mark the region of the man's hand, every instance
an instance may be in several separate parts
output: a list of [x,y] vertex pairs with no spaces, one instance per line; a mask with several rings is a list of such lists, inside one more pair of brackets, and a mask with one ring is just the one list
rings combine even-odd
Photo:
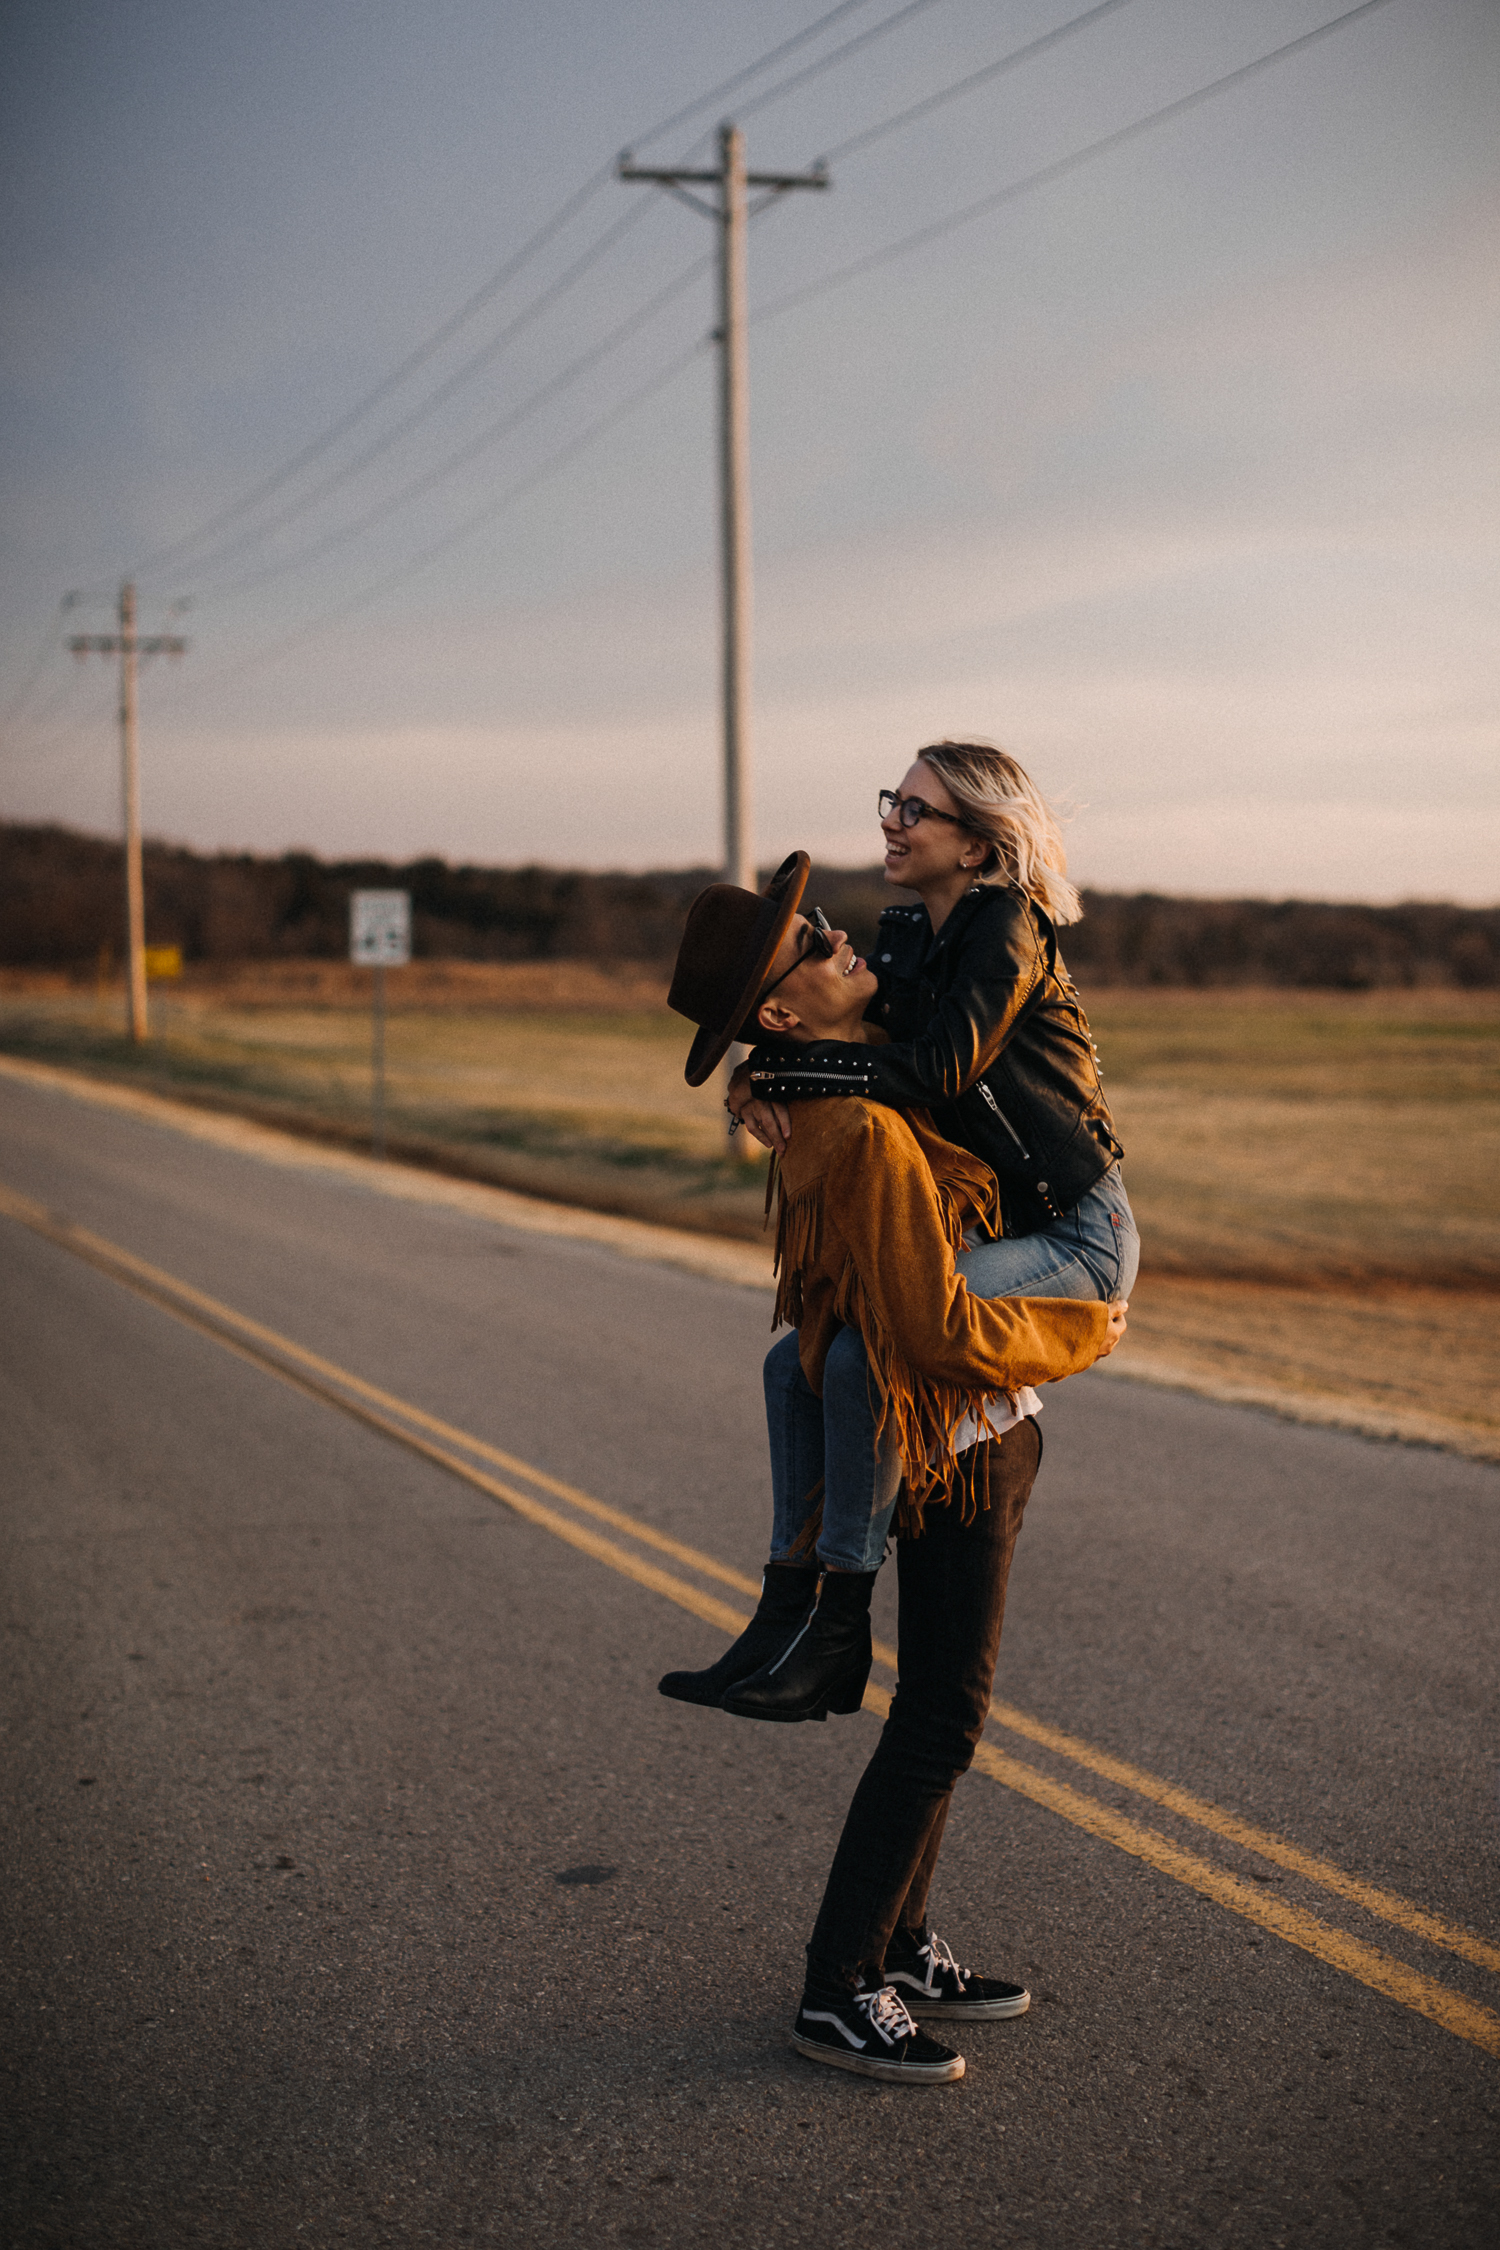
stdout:
[[760,1145],[778,1154],[784,1153],[791,1135],[790,1112],[785,1106],[762,1101],[752,1094],[748,1064],[742,1063],[732,1075],[726,1095],[726,1106]]
[[1128,1301],[1120,1300],[1110,1304],[1108,1310],[1109,1315],[1106,1332],[1106,1339],[1098,1356],[1103,1357],[1111,1353],[1126,1332],[1127,1322]]

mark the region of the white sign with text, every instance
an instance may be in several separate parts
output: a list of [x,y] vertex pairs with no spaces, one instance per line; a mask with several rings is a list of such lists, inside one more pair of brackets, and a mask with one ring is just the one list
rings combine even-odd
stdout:
[[411,895],[405,891],[354,891],[350,898],[350,960],[357,965],[403,965],[411,960]]

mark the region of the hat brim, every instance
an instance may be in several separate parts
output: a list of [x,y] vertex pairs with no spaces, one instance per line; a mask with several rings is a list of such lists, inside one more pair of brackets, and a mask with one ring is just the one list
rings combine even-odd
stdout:
[[810,873],[810,856],[799,850],[785,859],[762,893],[769,911],[754,935],[753,965],[734,1009],[717,1025],[700,1027],[690,1049],[685,1070],[686,1083],[698,1087],[709,1078],[738,1037],[798,908]]

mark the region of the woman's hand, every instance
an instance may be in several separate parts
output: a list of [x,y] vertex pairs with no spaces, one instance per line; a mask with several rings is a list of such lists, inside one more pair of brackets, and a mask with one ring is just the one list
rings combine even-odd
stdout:
[[1109,1304],[1106,1339],[1098,1356],[1103,1357],[1111,1353],[1126,1332],[1127,1322],[1128,1301],[1120,1300]]
[[790,1111],[783,1105],[765,1102],[752,1095],[748,1065],[742,1063],[732,1075],[726,1095],[726,1107],[760,1145],[778,1154],[784,1153],[791,1135]]

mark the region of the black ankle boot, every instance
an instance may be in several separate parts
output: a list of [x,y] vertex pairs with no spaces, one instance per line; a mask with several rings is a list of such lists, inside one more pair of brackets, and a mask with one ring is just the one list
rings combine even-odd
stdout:
[[718,1707],[726,1689],[756,1673],[769,1660],[779,1654],[812,1612],[818,1578],[815,1569],[771,1562],[765,1568],[759,1605],[747,1628],[714,1665],[700,1672],[671,1671],[659,1681],[659,1693],[669,1698],[708,1707]]
[[829,1711],[847,1714],[859,1709],[872,1660],[869,1612],[876,1572],[829,1572],[821,1580],[817,1606],[804,1629],[786,1648],[723,1696],[723,1708],[737,1716],[784,1722],[825,1719]]

